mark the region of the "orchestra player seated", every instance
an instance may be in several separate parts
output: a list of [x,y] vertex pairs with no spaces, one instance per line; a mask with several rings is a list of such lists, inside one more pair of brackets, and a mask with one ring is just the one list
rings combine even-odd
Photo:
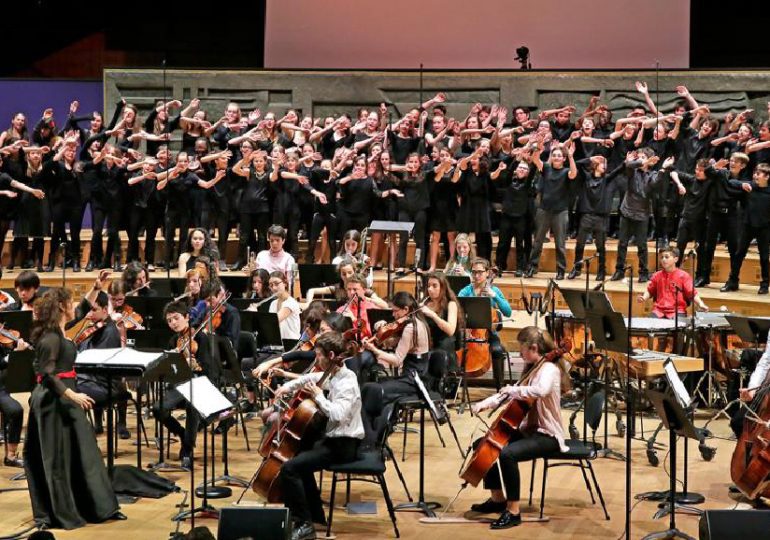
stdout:
[[[282,465],[279,478],[285,504],[290,510],[295,522],[291,540],[316,539],[313,523],[326,523],[319,490],[313,473],[323,470],[333,464],[346,463],[356,460],[360,444],[365,435],[361,414],[361,395],[356,375],[341,362],[345,354],[345,341],[339,333],[331,332],[319,336],[315,344],[316,362],[322,371],[314,372],[288,382],[276,390],[276,397],[287,396],[302,388],[308,392],[319,408],[328,418],[324,437],[315,443],[311,449],[302,452]],[[317,384],[328,368],[331,372],[321,389]],[[324,394],[324,389],[328,390],[328,398]]]
[[559,365],[559,356],[551,358],[545,356],[556,348],[549,334],[534,326],[522,328],[517,337],[522,360],[534,366],[526,377],[524,384],[503,387],[498,393],[473,405],[473,413],[477,415],[484,410],[500,407],[514,399],[531,402],[530,410],[500,453],[498,460],[486,474],[483,485],[491,491],[491,497],[485,502],[471,505],[471,511],[482,513],[500,513],[500,517],[491,523],[490,529],[505,529],[521,524],[520,505],[520,479],[519,462],[532,460],[554,452],[567,451],[562,424],[560,401],[563,387],[568,380]]

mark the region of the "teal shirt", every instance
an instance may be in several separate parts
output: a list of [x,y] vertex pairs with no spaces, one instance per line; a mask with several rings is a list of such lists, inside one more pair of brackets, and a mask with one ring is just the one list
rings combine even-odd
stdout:
[[[490,298],[492,305],[492,307],[500,310],[504,317],[510,317],[512,313],[512,309],[510,305],[499,288],[495,286],[491,286],[492,291],[495,296]],[[458,293],[458,297],[473,297],[475,296],[472,284],[466,286]]]

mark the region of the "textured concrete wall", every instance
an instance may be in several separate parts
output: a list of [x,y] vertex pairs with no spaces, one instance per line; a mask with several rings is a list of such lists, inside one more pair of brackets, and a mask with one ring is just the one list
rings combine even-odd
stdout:
[[[140,107],[140,113],[143,117],[156,99],[177,98],[185,101],[198,96],[212,121],[221,117],[229,100],[239,103],[243,110],[260,109],[280,114],[292,106],[317,117],[342,112],[354,113],[358,107],[376,105],[383,101],[391,103],[394,117],[417,105],[420,93],[420,74],[415,72],[365,71],[170,71],[138,70],[106,70],[104,75],[106,110],[108,116],[121,96]],[[437,91],[446,91],[448,98],[447,106],[450,116],[463,117],[474,102],[527,106],[536,110],[573,102],[580,110],[596,94],[618,114],[623,115],[643,98],[633,87],[636,80],[645,80],[655,101],[658,87],[660,110],[670,111],[677,99],[674,88],[685,83],[699,102],[709,104],[713,113],[720,116],[730,110],[755,109],[763,119],[770,96],[770,71],[661,71],[657,77],[655,71],[585,71],[563,72],[541,71],[482,71],[478,72],[426,71],[423,75],[423,98],[427,99]]]

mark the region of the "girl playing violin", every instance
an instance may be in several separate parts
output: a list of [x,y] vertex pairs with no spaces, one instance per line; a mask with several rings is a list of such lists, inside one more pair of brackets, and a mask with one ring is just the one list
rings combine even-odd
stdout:
[[[528,414],[519,426],[518,430],[502,450],[497,463],[489,470],[484,479],[485,487],[491,491],[491,497],[485,502],[471,505],[471,511],[483,513],[500,513],[500,517],[490,524],[490,529],[505,529],[521,524],[520,507],[520,476],[518,462],[531,460],[555,452],[568,450],[564,440],[560,405],[562,382],[562,372],[558,364],[559,357],[540,363],[546,353],[554,350],[555,346],[550,335],[534,326],[529,326],[521,330],[518,335],[521,358],[535,370],[527,375],[529,381],[523,386],[506,386],[497,393],[484,400],[473,405],[473,413],[478,415],[481,411],[498,407],[511,400],[521,400],[533,402]],[[506,487],[503,493],[502,484]]]
[[419,305],[410,293],[401,291],[395,294],[392,302],[395,321],[404,325],[395,352],[387,352],[378,347],[374,339],[364,340],[364,347],[374,355],[376,361],[385,366],[399,367],[402,373],[400,377],[383,382],[384,400],[386,404],[394,402],[401,397],[409,395],[418,395],[418,389],[414,380],[415,373],[421,376],[425,375],[427,371],[430,345],[430,331],[424,315],[421,313]]
[[339,252],[336,257],[332,260],[332,264],[338,265],[347,260],[351,260],[354,264],[354,271],[361,273],[366,273],[367,288],[371,288],[373,283],[373,270],[369,264],[369,258],[366,254],[362,253],[362,245],[361,247],[362,236],[359,231],[353,229],[347,231],[343,236]]

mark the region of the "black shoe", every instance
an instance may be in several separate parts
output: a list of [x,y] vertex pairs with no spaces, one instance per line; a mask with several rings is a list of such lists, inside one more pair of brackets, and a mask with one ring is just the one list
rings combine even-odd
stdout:
[[81,271],[81,267],[79,261],[73,261],[72,266],[73,272],[79,272]]
[[109,262],[110,261],[104,261],[99,265],[99,269],[101,270],[106,269],[111,269],[112,267]]
[[104,433],[104,429],[103,425],[95,425],[94,427],[94,431],[95,435],[101,435]]
[[532,278],[537,272],[536,268],[534,267],[529,267],[526,271],[524,275],[524,277],[528,278]]
[[49,264],[44,267],[43,271],[49,273],[54,271],[54,264],[49,262]]
[[291,540],[315,540],[316,536],[315,529],[312,522],[305,521],[303,522],[297,523],[292,532],[291,536]]
[[768,284],[761,284],[758,290],[757,294],[762,295],[768,294]]
[[119,438],[123,440],[127,440],[131,438],[131,434],[129,430],[124,426],[118,426],[117,430]]
[[644,283],[649,281],[649,273],[647,272],[641,272],[639,275],[638,279],[638,283]]
[[36,271],[39,273],[41,273],[45,271],[45,269],[42,264],[38,265],[37,264]]
[[214,430],[214,434],[221,434],[227,431],[235,425],[236,421],[235,417],[231,416],[223,420],[218,424]]
[[[86,273],[87,272],[89,272],[93,271],[95,265],[94,265],[93,261],[91,261],[89,260],[85,268]],[[74,263],[73,265],[73,270],[74,268]]]
[[702,277],[699,277],[694,281],[693,286],[696,288],[700,288],[705,286],[709,284],[710,280],[707,279]]
[[496,530],[499,529],[505,529],[513,527],[520,525],[522,521],[520,514],[512,514],[509,510],[504,510],[498,519],[494,521],[490,524],[490,529]]
[[186,456],[182,457],[180,461],[180,466],[185,469],[189,471],[192,467],[192,459],[190,456],[186,455]]
[[220,260],[218,264],[218,268],[220,272],[223,272],[228,270],[228,268],[224,260]]
[[581,275],[581,270],[578,268],[573,268],[570,272],[567,277],[568,280],[573,280],[579,276]]
[[624,272],[621,270],[616,270],[612,275],[610,278],[611,281],[618,281],[622,280],[624,276]]
[[514,270],[514,277],[519,278],[523,277],[524,273],[520,270],[516,270],[515,272]]
[[24,462],[22,458],[15,456],[13,458],[9,458],[6,456],[3,461],[4,466],[8,467],[19,468],[24,468]]
[[119,511],[118,511],[108,518],[111,520],[118,520],[123,521],[128,519],[126,515]]
[[564,271],[560,269],[556,272],[555,280],[563,280],[564,278]]
[[112,269],[116,272],[122,272],[123,268],[120,262],[116,260],[113,265]]
[[489,499],[484,502],[471,505],[471,511],[485,514],[492,513],[505,512],[507,503],[504,501],[500,502],[496,502],[490,499]]
[[606,278],[606,274],[605,270],[601,270],[597,273],[596,277],[596,281],[604,281]]
[[720,292],[727,292],[738,291],[739,289],[739,283],[736,281],[731,280],[727,279],[729,280],[720,288]]

